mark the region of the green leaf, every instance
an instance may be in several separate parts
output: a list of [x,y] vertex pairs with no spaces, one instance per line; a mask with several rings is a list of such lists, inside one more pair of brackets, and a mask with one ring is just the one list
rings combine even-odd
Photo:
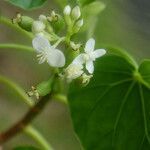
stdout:
[[150,60],[144,60],[141,64],[139,70],[139,71],[141,74],[144,80],[148,83],[149,83],[150,86]]
[[6,1],[18,7],[22,8],[26,10],[36,8],[42,6],[46,0],[8,0]]
[[29,146],[28,146],[20,146],[13,149],[14,150],[41,150],[36,148],[35,147]]
[[145,61],[140,65],[139,70],[127,59],[123,57],[115,55],[110,54],[101,58],[95,62],[95,71],[94,76],[90,83],[87,87],[81,87],[74,83],[72,83],[69,94],[69,104],[74,127],[77,134],[83,146],[87,150],[92,150],[90,149],[99,150],[146,150],[150,149],[150,110],[149,112],[150,104],[150,89],[148,85],[150,73],[150,60]]

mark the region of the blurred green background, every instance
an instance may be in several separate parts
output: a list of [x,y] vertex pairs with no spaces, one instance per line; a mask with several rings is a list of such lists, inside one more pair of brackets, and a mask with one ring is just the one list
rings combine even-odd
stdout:
[[[105,10],[98,16],[98,20],[95,31],[93,36],[96,40],[96,48],[107,45],[123,48],[136,58],[139,63],[142,58],[150,58],[150,49],[149,51],[150,43],[150,1],[148,0],[103,0],[106,5]],[[33,124],[45,136],[47,140],[51,143],[55,150],[80,150],[80,146],[74,135],[69,113],[69,109],[63,104],[55,101],[51,101],[47,106],[43,113],[37,118],[35,120]],[[38,65],[35,54],[26,52],[8,49],[0,50],[0,74],[8,77],[23,87],[27,92],[32,85],[36,85],[40,82],[49,78],[49,69],[47,64]],[[19,120],[28,109],[28,108],[24,103],[18,96],[14,94],[13,90],[6,87],[0,84],[0,132],[6,129],[12,124]],[[40,8],[36,10],[28,11],[24,11],[7,3],[6,1],[2,0],[0,2],[0,9],[1,15],[10,18],[14,17],[18,11],[23,14],[31,16],[36,19],[41,14],[45,14],[50,13],[50,11],[54,9],[59,12],[61,7],[59,4],[59,0],[49,0]],[[25,44],[31,46],[31,41],[27,38],[11,29],[5,26],[0,24],[0,43],[18,43]],[[13,146],[24,144],[22,145],[36,144],[32,139],[23,134],[20,134],[4,145],[3,144],[4,150],[11,150]],[[85,32],[81,34],[79,41],[85,42],[86,40]]]

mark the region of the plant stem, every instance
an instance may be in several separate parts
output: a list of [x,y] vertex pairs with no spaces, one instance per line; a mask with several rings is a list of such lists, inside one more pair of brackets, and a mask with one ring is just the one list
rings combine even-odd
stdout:
[[68,103],[67,97],[65,95],[61,94],[55,94],[53,97],[54,99],[67,105]]
[[[5,77],[0,75],[0,82],[4,83],[5,84],[11,88],[16,91],[16,92],[21,98],[25,100],[25,101],[30,107],[34,105],[34,103],[32,99],[28,97],[22,88],[18,85],[9,79]],[[28,133],[29,136],[30,134],[33,138],[35,140],[42,145],[43,145],[44,148],[45,146],[45,150],[51,150],[52,149],[50,145],[39,132],[30,125],[30,126],[27,127],[27,130],[25,127],[24,132]],[[47,149],[46,148],[47,146]]]
[[53,150],[53,149],[46,140],[36,129],[31,126],[27,126],[24,130],[25,133],[29,135],[39,143],[43,148],[43,150]]
[[52,46],[55,48],[63,41],[65,40],[65,37],[63,37],[59,38],[59,40]]
[[0,49],[17,49],[31,52],[34,52],[34,49],[32,47],[18,44],[4,43],[6,44],[0,44]]
[[4,17],[0,16],[0,23],[1,23],[8,26],[9,27],[15,29],[16,31],[25,35],[29,38],[32,39],[33,37],[34,36],[30,33],[22,29],[18,26],[12,23],[11,20],[8,19]]
[[18,85],[9,79],[5,77],[0,75],[0,82],[5,84],[9,87],[10,87],[15,91],[16,91],[17,94],[20,95],[20,96],[26,103],[27,104],[30,106],[33,106],[34,104],[33,100],[27,96],[27,95],[23,89]]
[[39,115],[44,108],[48,101],[51,100],[52,94],[48,94],[50,95],[47,95],[41,98],[37,104],[30,109],[29,110],[25,115],[24,117],[11,127],[7,130],[1,133],[0,136],[0,144],[4,143],[11,139],[13,137],[18,134],[22,131],[23,131],[25,127],[29,125],[35,118],[35,117]]

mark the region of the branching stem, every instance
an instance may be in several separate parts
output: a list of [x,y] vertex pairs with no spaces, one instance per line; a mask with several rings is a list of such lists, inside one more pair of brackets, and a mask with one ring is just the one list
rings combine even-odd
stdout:
[[0,44],[0,49],[13,49],[22,50],[30,52],[34,52],[34,49],[32,47],[24,45],[18,44],[4,43],[5,44]]
[[24,130],[24,128],[32,122],[38,114],[42,113],[41,112],[44,108],[48,101],[51,100],[52,94],[50,94],[40,99],[40,101],[34,106],[30,109],[29,110],[24,117],[11,127],[7,130],[1,133],[0,136],[0,144],[4,143],[6,142],[19,133]]
[[11,20],[4,17],[0,16],[0,23],[8,26],[9,27],[14,29],[18,32],[27,36],[28,38],[32,39],[33,37],[34,36],[30,33],[22,29],[18,26],[17,25],[12,23]]

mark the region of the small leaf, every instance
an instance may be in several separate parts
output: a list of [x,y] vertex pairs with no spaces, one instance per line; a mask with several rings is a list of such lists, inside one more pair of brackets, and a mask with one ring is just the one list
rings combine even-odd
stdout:
[[13,149],[14,150],[40,150],[40,149],[30,146],[19,146]]
[[150,88],[143,83],[142,78],[140,81],[135,75],[136,71],[144,80],[148,85],[150,73],[150,65],[149,60],[143,62],[140,66],[138,71],[136,66],[127,59],[123,57],[110,54],[110,55],[105,56],[95,62],[95,71],[94,76],[89,85],[83,88],[76,84],[72,83],[69,94],[69,102],[71,113],[72,120],[74,125],[75,131],[79,137],[83,146],[87,150],[92,150],[90,149],[99,150],[136,150],[140,149],[142,150],[146,150],[150,149],[150,110],[149,112],[150,104]]
[[16,6],[27,10],[39,7],[43,5],[46,0],[8,0],[6,1]]

